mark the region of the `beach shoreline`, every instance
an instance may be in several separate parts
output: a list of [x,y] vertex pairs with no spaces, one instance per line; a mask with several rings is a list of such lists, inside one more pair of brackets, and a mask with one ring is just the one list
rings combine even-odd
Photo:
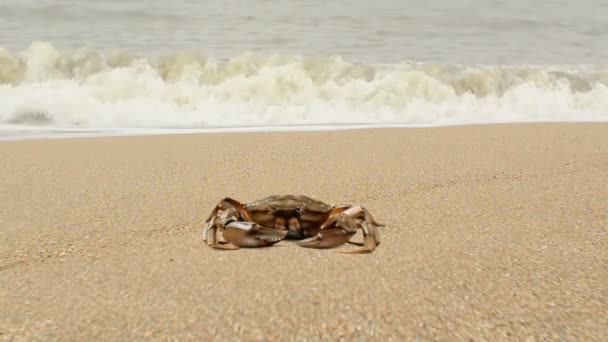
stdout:
[[90,128],[67,127],[59,128],[54,127],[13,125],[0,127],[0,142],[9,141],[41,140],[48,139],[54,140],[88,138],[108,138],[123,137],[156,136],[198,135],[215,134],[269,133],[291,133],[324,132],[359,131],[395,129],[431,129],[436,128],[459,127],[529,125],[576,125],[605,124],[607,121],[542,121],[520,122],[484,122],[437,124],[408,124],[388,123],[380,124],[358,123],[329,125],[325,124],[282,125],[268,126],[246,126],[194,128]]
[[[0,141],[0,215],[0,266],[0,339],[124,340],[147,339],[345,339],[514,340],[570,339],[598,341],[608,339],[608,238],[608,123],[525,123],[323,131],[204,133]],[[305,194],[333,204],[362,204],[383,224],[382,244],[370,255],[342,255],[333,250],[309,250],[285,240],[274,247],[223,252],[214,251],[202,242],[202,223],[215,203],[227,195],[246,202],[274,194]]]

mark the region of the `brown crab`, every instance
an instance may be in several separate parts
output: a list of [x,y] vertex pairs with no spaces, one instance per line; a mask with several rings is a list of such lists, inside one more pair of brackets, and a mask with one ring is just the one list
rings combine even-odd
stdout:
[[[210,247],[220,249],[237,249],[241,247],[260,247],[272,245],[286,238],[297,239],[300,246],[310,248],[331,248],[347,243],[358,245],[363,247],[339,252],[344,253],[372,253],[380,243],[380,236],[378,228],[385,225],[376,222],[370,213],[364,208],[360,206],[333,206],[306,196],[287,195],[283,196],[278,195],[245,204],[228,197],[221,200],[212,211],[206,221],[203,235],[206,242]],[[350,241],[360,228],[364,234],[363,243]],[[220,231],[225,241],[220,241],[218,235]]]

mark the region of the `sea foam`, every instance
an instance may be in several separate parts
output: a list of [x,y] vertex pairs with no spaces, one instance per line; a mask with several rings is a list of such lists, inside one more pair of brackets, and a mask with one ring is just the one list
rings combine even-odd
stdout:
[[104,53],[85,48],[71,51],[62,51],[45,42],[35,42],[27,50],[15,53],[0,48],[0,125],[26,127],[109,129],[113,128],[154,129],[199,129],[223,127],[248,127],[351,125],[448,125],[482,123],[608,121],[608,69],[589,66],[476,66],[405,62],[393,64],[372,64],[347,61],[339,56],[298,56],[244,53],[229,60],[215,61],[195,52],[178,52],[161,56],[137,56],[122,52]]

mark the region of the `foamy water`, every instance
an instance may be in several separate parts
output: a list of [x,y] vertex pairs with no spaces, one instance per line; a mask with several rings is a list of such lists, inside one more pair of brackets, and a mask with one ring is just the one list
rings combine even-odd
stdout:
[[109,134],[211,130],[308,129],[379,126],[424,126],[508,122],[555,122],[608,121],[608,51],[608,8],[598,0],[575,6],[563,1],[529,4],[523,2],[455,1],[448,4],[432,1],[424,6],[410,1],[379,1],[374,9],[368,1],[340,5],[295,1],[289,6],[258,0],[247,2],[230,1],[222,6],[185,1],[165,2],[146,2],[24,1],[0,4],[0,18],[5,29],[0,33],[0,135],[11,138],[45,134]]

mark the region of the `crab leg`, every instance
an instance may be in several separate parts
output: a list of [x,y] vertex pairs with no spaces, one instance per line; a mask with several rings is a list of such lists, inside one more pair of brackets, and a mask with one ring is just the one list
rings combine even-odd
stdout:
[[[353,214],[360,218],[357,223],[359,228],[361,228],[364,236],[364,240],[362,244],[360,244],[362,248],[353,249],[349,250],[339,251],[340,253],[351,254],[355,254],[370,253],[374,251],[381,241],[379,227],[384,227],[385,225],[377,222],[369,212],[364,208],[360,207],[356,207],[355,214]],[[351,244],[357,244],[356,242]]]
[[219,241],[218,234],[218,226],[220,226],[217,215],[222,205],[221,201],[212,211],[208,217],[206,221],[205,227],[203,231],[203,240],[211,247],[216,249],[220,249],[231,250],[239,249],[239,247],[229,243],[225,241]]
[[[379,239],[379,233],[377,228],[363,221],[361,224],[364,236],[364,240],[361,248],[339,251],[340,253],[351,254],[360,254],[369,253],[373,252],[380,242]],[[352,244],[357,244],[356,242]]]

